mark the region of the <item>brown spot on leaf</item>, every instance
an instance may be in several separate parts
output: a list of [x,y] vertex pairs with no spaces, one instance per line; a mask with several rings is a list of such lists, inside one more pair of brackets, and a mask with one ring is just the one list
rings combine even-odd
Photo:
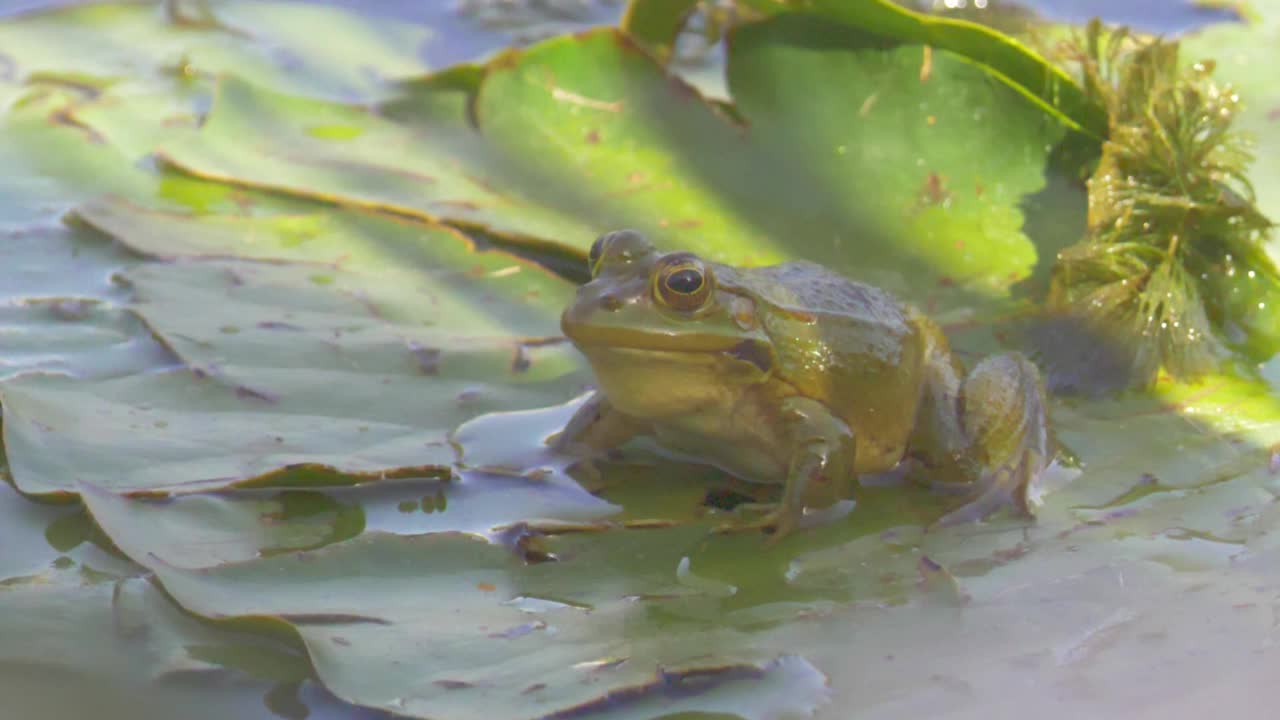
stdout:
[[256,325],[259,329],[270,330],[295,331],[302,331],[303,327],[289,323],[277,321],[262,321]]
[[526,372],[531,367],[532,359],[528,349],[525,345],[521,344],[516,346],[514,357],[511,366],[511,371],[517,374]]
[[930,172],[925,181],[919,193],[919,200],[922,205],[942,205],[950,199],[951,195],[945,184],[945,177],[936,172]]
[[496,591],[497,587],[493,584],[488,582],[481,582],[476,584],[476,588],[484,592],[492,592]]
[[431,348],[419,346],[415,343],[410,343],[410,350],[418,364],[418,369],[422,374],[433,376],[438,374],[441,350],[437,348]]
[[432,684],[449,689],[465,689],[475,686],[471,683],[466,681],[443,679],[441,680],[437,680]]
[[235,190],[229,195],[229,199],[239,210],[247,214],[255,205],[253,198],[247,193],[241,190]]
[[475,202],[462,200],[441,200],[430,203],[434,206],[438,206],[449,207],[463,210],[474,211],[479,210],[481,206]]
[[49,116],[49,120],[52,124],[66,127],[78,130],[93,144],[105,144],[105,139],[98,131],[77,118],[70,109],[64,109],[53,112]]
[[174,115],[163,118],[161,122],[162,126],[169,128],[175,127],[188,128],[192,128],[198,126],[198,119],[192,115]]
[[596,144],[600,142],[600,134],[598,130],[592,129],[585,134],[584,140],[589,144]]
[[243,385],[238,385],[235,390],[237,397],[244,399],[251,399],[274,404],[279,401],[279,397],[271,393]]
[[879,93],[878,91],[868,95],[861,105],[858,112],[860,117],[866,117],[870,112],[877,102],[879,97]]
[[687,101],[701,98],[700,93],[691,85],[676,75],[673,74],[668,76],[668,85],[671,90],[673,95],[680,101]]
[[470,404],[479,400],[485,394],[482,390],[474,388],[470,388],[458,393],[455,399],[458,405],[463,406]]

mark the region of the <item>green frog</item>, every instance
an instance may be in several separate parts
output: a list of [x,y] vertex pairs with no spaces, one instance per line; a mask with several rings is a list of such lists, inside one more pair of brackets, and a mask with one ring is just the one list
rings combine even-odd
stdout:
[[934,485],[966,492],[965,502],[940,520],[945,524],[980,519],[1005,506],[1028,515],[1027,488],[1051,458],[1045,394],[1038,368],[1018,352],[986,357],[965,376],[938,325],[882,289],[853,281],[813,263],[800,260],[767,267],[741,268],[707,262],[688,252],[659,252],[640,232],[621,230],[598,237],[589,252],[591,278],[562,314],[562,331],[590,362],[599,387],[551,442],[559,449],[590,460],[637,437],[647,436],[673,455],[714,465],[747,481],[782,484],[781,500],[753,521],[735,523],[733,527],[772,530],[775,540],[806,524],[805,516],[851,496],[857,477],[900,471],[907,464]]

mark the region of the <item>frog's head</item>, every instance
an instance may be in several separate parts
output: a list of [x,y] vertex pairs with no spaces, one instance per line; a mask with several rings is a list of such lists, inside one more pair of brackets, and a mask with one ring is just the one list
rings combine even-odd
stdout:
[[593,245],[588,258],[592,277],[562,314],[561,326],[565,334],[587,357],[606,396],[622,411],[645,418],[684,411],[731,385],[755,384],[768,378],[774,363],[772,348],[758,320],[756,301],[731,285],[717,281],[717,273],[731,275],[731,268],[713,265],[688,252],[661,253],[637,231],[623,230],[602,235]]

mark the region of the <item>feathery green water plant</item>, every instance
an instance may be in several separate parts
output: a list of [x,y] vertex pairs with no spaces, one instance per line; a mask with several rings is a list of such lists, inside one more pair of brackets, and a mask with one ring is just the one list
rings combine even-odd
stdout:
[[[1182,67],[1176,41],[1140,38],[1124,30],[1107,31],[1095,20],[1082,38],[1068,45],[1066,60],[1079,68],[1085,92],[1109,111],[1109,135],[1089,184],[1086,237],[1058,254],[1047,304],[1057,320],[1041,338],[1047,361],[1070,383],[1071,369],[1096,374],[1100,362],[1133,386],[1150,386],[1162,368],[1174,378],[1192,378],[1214,369],[1224,347],[1241,350],[1257,359],[1273,354],[1280,344],[1271,296],[1276,295],[1280,274],[1261,246],[1272,224],[1255,206],[1246,170],[1252,159],[1249,139],[1231,126],[1242,100],[1231,86],[1214,82],[1212,61]],[[1074,359],[1096,367],[1065,368]]]

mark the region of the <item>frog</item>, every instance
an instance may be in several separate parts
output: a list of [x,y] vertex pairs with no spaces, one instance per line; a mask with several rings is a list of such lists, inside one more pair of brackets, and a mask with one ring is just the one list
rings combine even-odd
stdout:
[[825,510],[854,496],[862,480],[905,472],[961,496],[959,504],[936,521],[939,526],[982,520],[1002,509],[1031,518],[1030,488],[1053,456],[1045,387],[1037,366],[1018,351],[984,357],[966,375],[938,323],[884,289],[850,279],[815,262],[800,260],[767,266],[739,267],[707,261],[687,251],[662,252],[638,230],[616,230],[596,237],[587,258],[590,275],[561,314],[561,330],[592,367],[596,387],[549,443],[590,465],[642,437],[670,456],[711,465],[747,482],[782,485],[778,502],[751,505],[757,516],[741,514],[725,530],[761,530],[780,540]]

